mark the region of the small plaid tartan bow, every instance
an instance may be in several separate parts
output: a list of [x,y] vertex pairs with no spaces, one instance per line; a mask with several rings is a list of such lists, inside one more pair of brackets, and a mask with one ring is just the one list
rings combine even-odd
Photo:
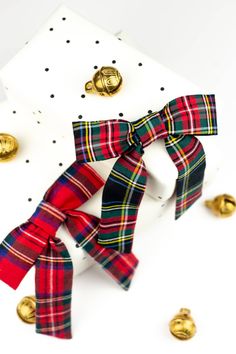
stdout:
[[99,218],[75,209],[85,202],[103,186],[104,180],[88,165],[75,162],[59,177],[46,193],[43,199],[30,219],[25,223],[16,228],[5,238],[0,246],[0,279],[13,288],[16,289],[25,275],[35,263],[36,269],[35,277],[36,293],[36,332],[62,338],[71,338],[71,301],[73,268],[71,259],[67,249],[63,242],[56,235],[56,231],[63,222],[71,235],[81,247],[113,277],[123,289],[128,289],[138,261],[134,254],[121,254],[115,250],[105,248],[97,243],[97,238],[99,222]]
[[178,170],[178,178],[176,182],[176,219],[180,217],[201,195],[205,166],[205,155],[201,142],[193,135],[208,135],[217,134],[217,130],[215,96],[198,94],[179,97],[167,103],[161,111],[152,113],[132,122],[120,119],[86,122],[73,122],[77,162],[89,162],[119,157],[114,165],[103,190],[101,219],[98,234],[98,243],[107,248],[112,248],[125,253],[131,251],[138,209],[144,193],[147,179],[147,172],[142,156],[146,147],[158,139],[164,139],[167,151]]

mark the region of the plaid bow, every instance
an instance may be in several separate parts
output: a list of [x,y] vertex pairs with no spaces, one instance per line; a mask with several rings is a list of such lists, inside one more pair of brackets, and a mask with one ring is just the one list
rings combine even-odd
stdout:
[[14,229],[3,241],[0,247],[0,279],[13,288],[16,289],[30,268],[35,264],[36,268],[35,278],[36,290],[36,332],[62,338],[71,338],[71,308],[72,276],[73,270],[71,258],[65,245],[56,235],[57,230],[63,222],[71,235],[81,247],[113,277],[123,289],[128,289],[138,262],[137,258],[132,254],[121,254],[115,250],[105,248],[97,243],[98,228],[100,219],[96,217],[75,209],[84,203],[103,186],[104,180],[88,165],[75,162],[63,173],[49,189],[34,213],[28,221]]
[[103,190],[101,219],[98,237],[98,243],[108,248],[112,248],[125,253],[131,251],[135,226],[139,207],[145,190],[147,175],[146,168],[142,156],[146,147],[158,139],[164,139],[167,151],[178,170],[178,178],[176,182],[176,220],[201,196],[205,165],[205,155],[201,142],[193,135],[208,135],[217,134],[216,111],[215,99],[214,95],[202,95],[198,94],[179,97],[167,103],[161,111],[152,113],[132,122],[120,119],[86,122],[73,122],[77,162],[89,162],[119,157],[114,165]]

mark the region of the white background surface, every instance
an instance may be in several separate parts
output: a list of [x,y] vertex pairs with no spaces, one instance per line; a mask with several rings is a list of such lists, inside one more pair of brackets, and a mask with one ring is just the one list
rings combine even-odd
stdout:
[[[113,33],[123,30],[131,36],[137,47],[162,63],[196,83],[206,92],[214,92],[221,103],[218,113],[219,132],[221,138],[224,163],[213,183],[205,188],[203,198],[177,222],[173,221],[166,226],[163,221],[158,220],[137,238],[134,250],[140,260],[140,264],[130,290],[126,292],[122,291],[107,277],[97,269],[93,268],[79,277],[73,296],[73,338],[70,342],[35,334],[33,326],[22,325],[14,314],[17,300],[33,292],[22,283],[17,293],[1,283],[1,306],[9,307],[9,317],[5,318],[0,317],[0,330],[1,348],[12,351],[17,343],[17,353],[40,353],[49,349],[51,353],[71,353],[80,352],[84,354],[93,352],[108,354],[136,351],[154,353],[200,353],[219,352],[236,353],[235,335],[236,299],[235,276],[236,262],[235,217],[225,220],[216,219],[202,206],[204,199],[226,192],[236,196],[235,177],[235,146],[236,116],[234,111],[235,93],[236,25],[235,20],[236,2],[232,1],[131,1],[120,1],[116,3],[109,1],[64,1],[72,8],[93,22]],[[56,1],[4,1],[0,0],[0,67],[6,64],[35,32],[60,2]],[[187,342],[179,342],[168,333],[168,322],[180,307],[189,307],[196,321],[198,331],[195,338]]]

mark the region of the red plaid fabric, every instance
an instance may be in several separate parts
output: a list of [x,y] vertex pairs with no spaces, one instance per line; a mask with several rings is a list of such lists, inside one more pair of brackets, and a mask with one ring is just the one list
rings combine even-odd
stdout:
[[88,165],[75,162],[63,173],[49,189],[33,215],[27,222],[17,227],[5,238],[0,246],[0,279],[10,286],[16,289],[30,268],[35,264],[36,268],[35,278],[36,292],[36,332],[62,338],[71,338],[71,300],[73,268],[71,258],[65,245],[56,235],[56,230],[64,222],[69,232],[85,251],[111,275],[124,290],[129,288],[138,260],[133,254],[120,254],[116,251],[105,249],[97,243],[97,233],[99,222],[98,218],[75,209],[85,202],[103,186],[104,180]]

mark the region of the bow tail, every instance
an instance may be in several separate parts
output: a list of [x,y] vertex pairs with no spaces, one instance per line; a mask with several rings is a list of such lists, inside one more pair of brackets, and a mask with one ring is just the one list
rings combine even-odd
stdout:
[[104,187],[102,199],[102,209],[100,225],[98,237],[98,243],[107,248],[111,248],[123,253],[130,253],[132,248],[133,238],[136,221],[138,213],[138,209],[145,191],[147,176],[147,171],[142,156],[143,151],[141,145],[137,145],[136,148],[131,150],[119,158],[114,165],[112,170]]
[[36,291],[36,332],[39,333],[65,339],[69,339],[72,337],[71,332],[71,303],[72,283],[73,267],[71,259],[66,247],[60,239],[50,237],[48,241],[48,245],[39,256],[36,262],[36,271],[35,275]]
[[176,207],[175,218],[177,219],[200,197],[202,193],[202,189],[205,167],[206,167],[205,156],[204,150],[202,145],[198,139],[194,136],[176,136],[170,135],[165,140],[166,147],[169,154],[171,158],[175,164],[178,170],[178,178],[176,182]]
[[13,230],[11,232],[2,242],[0,246],[0,279],[10,286],[14,289],[16,289],[26,274],[33,265],[47,243],[48,234],[30,222],[26,222]]
[[133,253],[120,253],[116,250],[110,249],[105,248],[97,243],[97,238],[99,227],[99,218],[81,211],[71,211],[66,221],[66,225],[70,234],[74,237],[77,242],[96,262],[100,264],[105,271],[124,289],[127,291],[130,285],[136,268],[138,264],[138,260]]

